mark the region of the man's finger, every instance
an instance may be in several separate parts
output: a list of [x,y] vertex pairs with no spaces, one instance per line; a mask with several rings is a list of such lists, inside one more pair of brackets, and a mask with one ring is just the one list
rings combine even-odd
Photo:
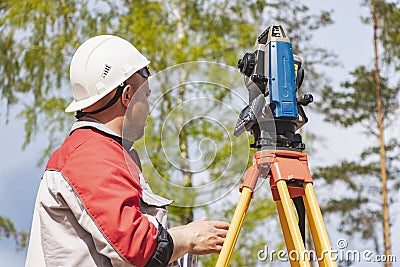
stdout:
[[221,228],[217,229],[216,228],[215,232],[217,236],[222,237],[226,237],[228,231],[225,229],[219,229]]
[[227,229],[225,230],[229,229],[230,224],[226,222],[222,221],[210,221],[210,224],[211,222],[214,226],[215,227],[221,229]]

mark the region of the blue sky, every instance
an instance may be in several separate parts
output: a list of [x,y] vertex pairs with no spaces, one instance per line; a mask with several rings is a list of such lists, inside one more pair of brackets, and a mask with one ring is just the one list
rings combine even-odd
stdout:
[[[0,154],[1,163],[0,168],[0,214],[9,217],[16,225],[18,229],[28,230],[30,228],[35,197],[44,166],[37,166],[37,162],[46,146],[46,139],[39,133],[31,144],[23,152],[21,149],[24,133],[23,121],[15,118],[20,107],[12,108],[9,115],[10,121],[6,125],[4,102],[2,102],[0,113],[0,140],[2,140]],[[329,75],[336,84],[346,79],[347,73],[359,65],[372,63],[372,29],[361,24],[360,15],[367,10],[360,8],[358,1],[309,1],[305,1],[313,10],[326,9],[334,9],[333,17],[335,24],[315,33],[315,41],[319,46],[324,47],[337,53],[342,66],[329,70]],[[310,157],[310,166],[332,163],[341,159],[355,157],[367,143],[367,139],[358,128],[343,129],[324,123],[321,116],[314,114],[308,114],[310,121],[305,127],[325,138],[324,145],[320,151]],[[23,266],[27,250],[16,252],[13,240],[0,240],[0,257],[2,266]],[[396,229],[400,229],[399,223],[395,222],[392,232],[393,237],[400,236]],[[392,253],[399,251],[399,247],[395,244],[398,239],[393,241]],[[394,128],[392,135],[400,133]]]

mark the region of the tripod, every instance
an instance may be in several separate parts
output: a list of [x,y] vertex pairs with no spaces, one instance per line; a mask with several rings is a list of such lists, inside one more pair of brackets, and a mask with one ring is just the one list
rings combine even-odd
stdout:
[[[256,185],[259,178],[270,178],[270,187],[272,192],[273,200],[275,201],[284,238],[290,261],[291,267],[304,266],[310,266],[309,255],[305,249],[304,240],[304,229],[302,232],[301,213],[298,208],[298,220],[291,199],[295,203],[296,207],[298,202],[304,203],[306,213],[314,244],[317,259],[320,267],[336,267],[337,265],[333,257],[332,249],[322,216],[314,190],[312,178],[308,166],[307,155],[298,149],[293,149],[284,147],[280,147],[276,150],[268,150],[266,146],[260,145],[258,150],[254,156],[254,163],[247,171],[244,181],[239,190],[241,194],[238,204],[234,213],[228,233],[217,262],[216,267],[227,267],[240,231]],[[255,144],[265,144],[265,139],[264,142],[255,135],[256,140]]]

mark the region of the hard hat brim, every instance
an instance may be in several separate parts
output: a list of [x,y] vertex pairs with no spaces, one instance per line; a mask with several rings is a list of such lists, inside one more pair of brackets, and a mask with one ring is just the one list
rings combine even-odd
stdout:
[[70,112],[75,112],[79,110],[81,110],[88,107],[92,105],[98,101],[110,92],[111,91],[106,91],[102,94],[101,94],[85,99],[77,101],[73,100],[67,107],[65,110],[65,112],[69,113]]

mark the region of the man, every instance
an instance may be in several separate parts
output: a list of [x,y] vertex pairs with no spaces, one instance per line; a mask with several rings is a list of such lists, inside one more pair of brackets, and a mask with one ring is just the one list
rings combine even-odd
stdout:
[[[147,82],[150,73],[147,67],[149,62],[133,45],[121,38],[109,35],[104,35],[91,38],[80,46],[73,56],[70,68],[70,76],[75,100],[67,107],[66,112],[77,112],[77,120],[73,126],[70,134],[63,144],[50,158],[40,184],[34,212],[26,266],[179,266],[177,260],[187,253],[198,254],[219,253],[225,238],[229,224],[225,222],[200,220],[182,226],[166,229],[166,206],[172,202],[152,193],[138,166],[129,155],[131,142],[123,142],[122,134],[123,124],[133,127],[130,139],[136,139],[142,136],[149,109],[147,98],[150,93]],[[123,119],[128,111],[127,117],[134,120]]]

